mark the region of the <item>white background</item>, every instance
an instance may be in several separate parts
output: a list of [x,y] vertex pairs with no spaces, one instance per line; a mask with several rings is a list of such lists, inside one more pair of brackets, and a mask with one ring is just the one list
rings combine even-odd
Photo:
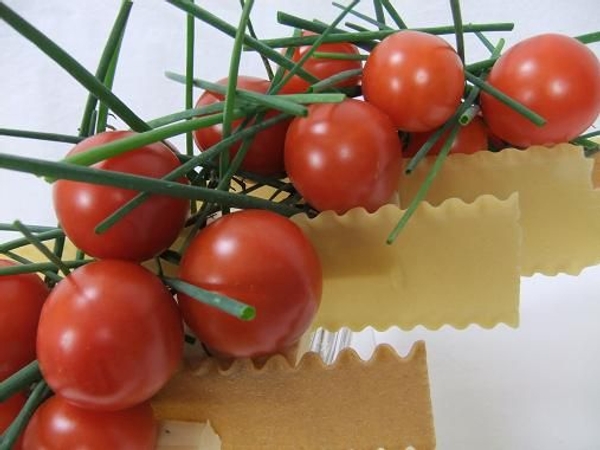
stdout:
[[[416,339],[426,339],[437,437],[439,449],[600,449],[600,266],[587,269],[579,277],[533,277],[522,280],[521,325],[517,330],[501,326],[489,331],[474,327],[462,331],[445,327],[435,332],[420,329],[378,335],[379,340],[391,341],[405,354]],[[184,72],[185,14],[159,0],[138,0],[134,5],[115,84],[115,92],[145,120],[183,109],[183,87],[164,78],[164,70]],[[87,93],[75,81],[5,24],[0,22],[0,127],[76,134]],[[75,2],[55,0],[9,0],[5,2],[40,28],[93,72],[120,2],[116,0],[82,0]],[[527,36],[549,31],[576,35],[599,30],[600,4],[597,0],[550,1],[544,0],[464,0],[464,22],[516,22],[515,32],[493,35],[507,38],[509,45]],[[25,222],[52,225],[55,221],[51,208],[49,186],[34,177],[0,170],[0,222],[11,222],[17,218]],[[339,11],[322,0],[288,1],[258,0],[253,18],[260,37],[280,37],[290,32],[275,23],[275,11],[279,9],[305,17],[331,20]],[[198,25],[196,75],[213,81],[226,75],[232,41],[204,25]],[[451,23],[449,3],[441,0],[421,1],[394,1],[409,26],[430,26]],[[0,151],[57,160],[69,149],[68,145],[0,137]],[[237,0],[202,0],[201,5],[234,24],[240,11]],[[259,60],[251,54],[244,55],[243,73],[264,76]],[[470,62],[485,58],[486,52],[477,41],[466,42]],[[366,351],[369,344],[369,333],[353,341]],[[371,2],[363,0],[360,10],[370,11]],[[596,44],[590,46],[598,55],[600,46]]]

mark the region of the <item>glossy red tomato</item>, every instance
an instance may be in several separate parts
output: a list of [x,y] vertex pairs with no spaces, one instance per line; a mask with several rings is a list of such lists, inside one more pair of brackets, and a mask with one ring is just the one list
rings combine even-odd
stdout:
[[348,99],[339,104],[315,104],[310,107],[308,118],[295,118],[288,130],[285,152],[286,169],[292,183],[310,205],[319,210],[332,210],[343,213],[354,207],[362,207],[370,211],[374,211],[389,201],[395,192],[402,169],[402,146],[394,126],[388,116],[370,104],[359,100]]
[[[0,381],[11,375],[35,359],[36,337],[38,321],[43,304],[50,291],[39,276],[35,274],[0,275]],[[0,267],[5,267],[15,265],[15,263],[7,260],[0,260]]]
[[543,34],[522,41],[505,52],[494,65],[487,80],[490,84],[545,118],[548,122],[540,127],[486,93],[481,94],[481,105],[484,118],[493,133],[502,139],[518,147],[525,147],[533,145],[549,145],[568,141],[576,137],[593,124],[600,112],[600,63],[594,53],[583,44],[575,39],[557,34]]
[[273,354],[284,350],[296,343],[309,327],[319,306],[322,286],[322,276],[320,262],[314,249],[299,227],[288,219],[268,211],[256,210],[247,210],[226,215],[202,230],[195,238],[185,253],[180,266],[180,279],[210,291],[214,291],[256,307],[256,317],[250,321],[243,321],[183,294],[178,294],[179,302],[185,321],[200,340],[220,355],[235,357],[255,357]]
[[38,328],[37,353],[41,371],[52,390],[78,406],[100,410],[116,410],[126,408],[148,399],[162,387],[178,367],[183,351],[183,334],[181,317],[175,301],[158,277],[135,263],[116,260],[101,260],[78,268],[56,285],[43,307]]
[[[67,236],[79,248],[89,255],[99,258],[110,258],[142,261],[152,258],[170,246],[181,231],[188,216],[189,200],[165,196],[154,195],[128,214],[106,232],[98,235],[93,231],[97,225],[139,193],[135,191],[119,188],[65,180],[60,180],[54,183],[53,196],[54,208],[59,221]],[[95,168],[156,178],[160,178],[178,167],[180,163],[174,152],[162,143],[154,143],[95,164]],[[91,148],[123,138],[133,133],[125,131],[108,131],[86,139],[70,150],[69,155],[87,151]],[[179,182],[186,183],[183,177]]]
[[[310,56],[301,67],[321,81],[341,72],[362,68],[362,62],[359,60],[348,60],[325,58],[321,58]],[[359,50],[354,44],[341,42],[342,43],[323,43],[317,47],[316,52],[330,53],[340,53],[350,55],[359,55]],[[310,87],[310,83],[295,74],[282,88],[281,93],[304,93]],[[296,48],[290,59],[297,63],[311,48],[311,46],[301,46]],[[337,84],[336,87],[351,87],[360,84],[360,76],[356,76],[345,80]],[[314,35],[314,33],[304,31],[302,35]]]
[[405,30],[391,35],[380,42],[369,55],[364,68],[362,86],[365,99],[389,115],[396,126],[403,131],[414,132],[430,131],[441,126],[456,110],[460,103],[464,88],[465,79],[463,65],[455,50],[443,38],[417,31]]
[[[266,176],[282,175],[284,170],[283,161],[283,148],[287,127],[290,121],[284,120],[256,134],[250,147],[241,165],[243,170]],[[211,127],[200,128],[193,133],[196,144],[201,151],[210,148],[222,140],[222,124],[218,124]],[[237,88],[264,94],[268,91],[271,83],[267,80],[241,75],[238,79]],[[207,91],[200,96],[195,107],[207,106],[225,100],[223,95]],[[241,146],[241,142],[230,147],[230,155],[232,159]],[[264,115],[267,119],[280,114],[274,110]],[[232,129],[236,128],[242,123],[242,119],[233,122]],[[227,85],[227,77],[217,82],[223,85]]]
[[[479,151],[488,149],[488,133],[485,124],[481,118],[475,117],[469,124],[460,127],[455,139],[452,144],[450,150],[451,153],[456,153],[471,154]],[[411,157],[415,155],[434,132],[416,133],[410,134],[408,144],[404,153],[405,157]],[[442,135],[435,145],[429,150],[428,155],[438,155],[450,133],[449,131]]]
[[[2,435],[15,419],[26,402],[25,394],[19,393],[0,403],[0,435]],[[12,450],[21,450],[23,438],[21,435],[12,447]]]
[[143,403],[124,410],[106,412],[82,409],[71,404],[59,396],[53,396],[45,401],[35,412],[24,433],[23,440],[23,449],[29,450],[155,450],[158,434],[158,426],[149,403]]

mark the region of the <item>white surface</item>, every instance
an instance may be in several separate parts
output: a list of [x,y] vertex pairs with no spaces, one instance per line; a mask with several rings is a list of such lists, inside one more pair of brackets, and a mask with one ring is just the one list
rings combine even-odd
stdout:
[[[516,330],[501,326],[489,331],[474,327],[461,331],[446,328],[434,332],[418,329],[408,332],[388,332],[377,339],[393,342],[404,354],[417,338],[427,341],[436,430],[440,449],[510,449],[517,450],[569,448],[583,450],[600,449],[600,267],[593,267],[576,277],[534,277],[522,281],[521,326]],[[184,72],[184,13],[158,0],[139,0],[134,5],[114,90],[137,113],[148,120],[183,108],[183,88],[162,76],[165,70]],[[0,48],[3,54],[0,75],[0,127],[6,127],[76,134],[86,94],[78,84],[5,24],[0,22]],[[114,0],[68,2],[59,0],[7,0],[7,4],[38,26],[93,72],[120,1]],[[598,30],[600,3],[596,0],[574,0],[567,2],[500,0],[464,0],[463,11],[464,21],[516,22],[516,31],[493,36],[506,37],[509,45],[526,36],[552,30],[575,35]],[[41,179],[0,170],[0,222],[10,222],[17,218],[25,222],[51,225],[55,222],[50,203],[50,189]],[[289,31],[275,24],[274,10],[280,9],[308,18],[332,19],[340,11],[319,0],[291,1],[258,0],[253,18],[260,37],[285,36]],[[231,40],[200,24],[196,66],[197,76],[212,80],[226,76]],[[394,1],[411,27],[451,23],[448,2],[439,0],[424,2]],[[0,151],[53,159],[63,156],[69,145],[0,137]],[[231,22],[237,21],[239,7],[238,0],[204,0],[198,3]],[[264,75],[258,58],[248,53],[243,60],[244,73]],[[486,52],[476,41],[468,40],[467,52],[471,61],[485,57]],[[369,334],[354,343],[363,347],[369,343]],[[372,2],[364,1],[361,9],[368,10]],[[590,46],[598,54],[599,44]]]

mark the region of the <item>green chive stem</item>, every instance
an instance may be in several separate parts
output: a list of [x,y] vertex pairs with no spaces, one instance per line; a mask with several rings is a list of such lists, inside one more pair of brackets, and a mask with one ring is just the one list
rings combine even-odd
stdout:
[[58,142],[62,142],[72,144],[77,144],[84,138],[77,136],[33,131],[3,128],[0,128],[0,135],[23,138]]
[[463,23],[461,9],[459,0],[450,0],[450,3],[452,14],[455,30],[455,35],[457,52],[464,65],[465,62],[464,34],[463,27]]
[[414,213],[424,200],[428,192],[430,187],[442,166],[447,156],[461,126],[455,123],[451,130],[448,138],[444,144],[432,167],[428,173],[424,181],[421,185],[417,193],[394,228],[389,235],[387,239],[387,244],[391,244],[395,241]]
[[368,55],[362,54],[352,54],[336,52],[324,52],[316,51],[313,55],[314,58],[324,59],[339,60],[355,60],[364,61],[368,59]]
[[259,198],[224,192],[202,187],[186,185],[173,181],[168,181],[142,176],[109,171],[62,162],[55,162],[32,158],[0,153],[0,168],[33,174],[37,176],[71,180],[111,186],[193,200],[199,200],[217,203],[225,206],[245,209],[254,208],[271,210],[283,215],[289,216],[299,212],[295,209]]
[[592,32],[574,37],[579,41],[584,44],[589,44],[597,42],[600,42],[600,31],[594,31],[596,32]]
[[15,419],[6,430],[0,443],[0,450],[10,450],[24,429],[37,408],[52,392],[46,382],[42,380],[35,387],[30,395],[27,399],[23,407]]
[[[95,73],[95,77],[106,85],[106,78],[109,72],[119,48],[127,23],[133,3],[131,0],[123,0],[120,8],[102,53]],[[84,109],[81,123],[79,129],[81,137],[87,137],[93,122],[93,116],[92,112],[96,109],[97,99],[92,93],[89,93]]]
[[401,17],[397,11],[391,3],[390,0],[378,0],[383,6],[386,10],[391,19],[393,20],[398,29],[404,29],[408,28],[406,24]]
[[493,96],[498,100],[510,107],[517,112],[522,115],[536,125],[541,126],[545,124],[546,120],[541,116],[525,106],[510,97],[491,85],[487,83],[480,78],[474,75],[469,72],[465,72],[466,79],[481,90]]
[[[0,244],[0,253],[4,253],[30,244],[29,240],[25,238],[19,238]],[[36,236],[38,240],[42,241],[64,237],[65,235],[63,230],[59,228],[51,228],[49,229],[40,231]],[[11,231],[18,231],[13,222]],[[33,231],[36,230],[33,228],[29,228]]]
[[[385,24],[385,19],[381,20],[372,18],[367,15],[354,10],[350,10],[349,14],[354,16],[370,24],[376,26],[380,30],[390,30],[393,29]],[[381,8],[381,4],[378,3],[378,0],[373,0],[376,8],[376,15],[380,10],[382,14],[384,12]],[[332,2],[333,6],[342,10],[346,8],[346,6],[342,4],[336,2]],[[383,14],[381,17],[383,18]]]
[[[32,245],[38,250],[66,276],[70,274],[69,268],[65,265],[63,263],[59,255],[58,255],[45,246],[42,241],[37,238],[35,234],[28,229],[20,221],[16,220],[14,223],[15,228],[20,231],[29,242]],[[57,237],[55,243],[64,242],[64,237]],[[60,243],[59,245],[59,252],[62,252]]]
[[360,77],[362,74],[362,69],[352,69],[350,70],[342,71],[319,82],[311,85],[310,90],[312,92],[317,92],[328,89],[342,82],[355,77]]
[[[268,59],[264,55],[260,55],[261,59],[269,80],[272,81],[274,76],[274,72]],[[248,32],[252,38],[258,40],[257,33],[256,35],[255,29],[252,22],[251,17],[249,17],[247,26]],[[240,0],[240,4],[243,9],[245,0]]]
[[376,21],[381,25],[378,25],[379,29],[391,28],[386,25],[385,12],[381,0],[373,0],[373,4],[376,17]]
[[175,278],[163,278],[163,281],[169,286],[177,291],[187,295],[205,304],[219,309],[224,312],[237,318],[246,321],[254,319],[256,312],[255,308],[231,298],[218,293],[209,291]]
[[0,382],[0,403],[6,400],[16,393],[26,390],[32,383],[39,381],[42,377],[39,367],[38,361],[34,360],[16,372]]

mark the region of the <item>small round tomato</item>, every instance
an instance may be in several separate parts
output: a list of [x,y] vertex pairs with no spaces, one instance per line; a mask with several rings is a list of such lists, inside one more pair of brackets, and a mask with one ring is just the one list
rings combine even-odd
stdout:
[[[341,59],[323,58],[311,56],[306,60],[302,66],[303,69],[321,81],[342,72],[350,70],[361,69],[363,63],[359,60],[347,60]],[[349,55],[359,55],[359,49],[353,44],[345,42],[339,43],[324,43],[318,46],[315,52],[332,53],[339,53]],[[310,87],[310,83],[297,75],[293,75],[289,80],[282,88],[280,93],[304,93]],[[311,46],[301,46],[295,48],[294,52],[291,57],[294,62],[298,62],[311,48]],[[347,79],[337,84],[336,87],[350,87],[357,86],[360,82],[360,75]],[[302,35],[314,35],[314,33],[304,31]]]
[[[268,176],[282,175],[284,171],[283,160],[283,149],[286,131],[290,120],[284,120],[256,134],[241,165],[241,169],[261,175]],[[201,128],[194,131],[194,140],[201,152],[221,142],[223,133],[222,124],[217,124],[213,126]],[[240,75],[238,79],[237,88],[265,94],[270,86],[270,81],[258,78]],[[224,101],[224,96],[215,92],[206,91],[199,98],[196,105],[197,108]],[[242,143],[238,143],[231,146],[230,151],[230,157],[234,158]],[[270,111],[265,114],[266,120],[279,114],[275,111]],[[232,122],[232,129],[237,128],[242,122],[242,118]],[[219,84],[227,85],[228,78],[218,81]]]
[[322,286],[322,276],[320,262],[312,245],[297,225],[286,218],[269,211],[255,210],[247,210],[229,214],[217,220],[198,233],[184,254],[180,267],[180,279],[209,291],[217,292],[255,307],[257,316],[251,321],[243,321],[181,293],[178,294],[179,304],[186,322],[200,340],[220,355],[235,357],[257,357],[273,354],[284,350],[296,343],[309,327],[319,306]]
[[523,40],[506,51],[497,61],[491,70],[487,81],[493,86],[543,117],[547,122],[544,126],[538,126],[486,92],[481,94],[481,106],[484,118],[492,133],[513,145],[520,147],[527,147],[533,145],[550,145],[572,140],[593,124],[600,112],[600,63],[594,53],[583,44],[573,38],[557,34],[543,34]]
[[179,365],[183,349],[183,328],[180,314],[174,299],[158,277],[137,264],[118,260],[103,260],[87,264],[73,271],[55,286],[43,307],[38,328],[37,353],[41,371],[52,390],[78,406],[100,410],[116,410],[126,408],[150,398],[166,383]]
[[[21,410],[26,402],[26,397],[22,392],[14,395],[2,402],[0,402],[0,435],[2,435],[6,429],[10,426]],[[23,438],[21,434],[13,446],[11,450],[21,450]]]
[[[479,117],[475,117],[466,125],[460,127],[456,136],[450,148],[450,153],[456,153],[471,154],[488,148],[488,133],[484,121]],[[435,131],[422,133],[412,133],[409,137],[409,141],[404,154],[408,157],[414,156]],[[438,155],[449,135],[450,131],[442,134],[434,146],[429,150],[428,155]]]
[[372,212],[389,201],[395,192],[402,169],[402,146],[394,126],[388,116],[369,103],[353,99],[348,99],[338,104],[315,104],[310,107],[308,117],[294,119],[289,128],[286,140],[285,157],[286,170],[292,183],[308,203],[318,210],[332,210],[343,213],[354,207],[362,207]]
[[53,396],[40,405],[32,417],[23,435],[23,449],[28,450],[149,450],[155,449],[158,437],[158,424],[154,417],[152,408],[149,403],[145,402],[127,409],[109,412],[88,410],[80,408],[71,404],[59,396]]
[[[6,275],[0,276],[0,382],[35,359],[36,338],[38,321],[43,304],[50,291],[40,277],[35,274]],[[0,268],[15,265],[12,261],[0,260]]]
[[[94,231],[97,225],[138,194],[136,191],[114,187],[66,180],[59,180],[54,183],[53,194],[54,209],[61,226],[70,240],[79,248],[89,255],[99,258],[108,258],[142,261],[152,258],[169,247],[175,240],[183,228],[189,212],[189,200],[161,195],[153,195],[129,213],[104,233],[98,234]],[[94,164],[94,168],[156,178],[161,178],[180,165],[178,158],[170,148],[161,143],[154,143],[125,153]],[[107,131],[88,138],[75,146],[68,155],[84,152],[94,147],[130,136],[132,132],[122,131]],[[178,182],[186,183],[185,177]]]
[[442,38],[423,32],[407,30],[392,34],[380,42],[369,55],[364,67],[362,86],[365,99],[387,113],[398,128],[408,132],[420,132],[429,131],[439,127],[455,112],[460,103],[464,88],[465,81],[463,64],[455,50]]

